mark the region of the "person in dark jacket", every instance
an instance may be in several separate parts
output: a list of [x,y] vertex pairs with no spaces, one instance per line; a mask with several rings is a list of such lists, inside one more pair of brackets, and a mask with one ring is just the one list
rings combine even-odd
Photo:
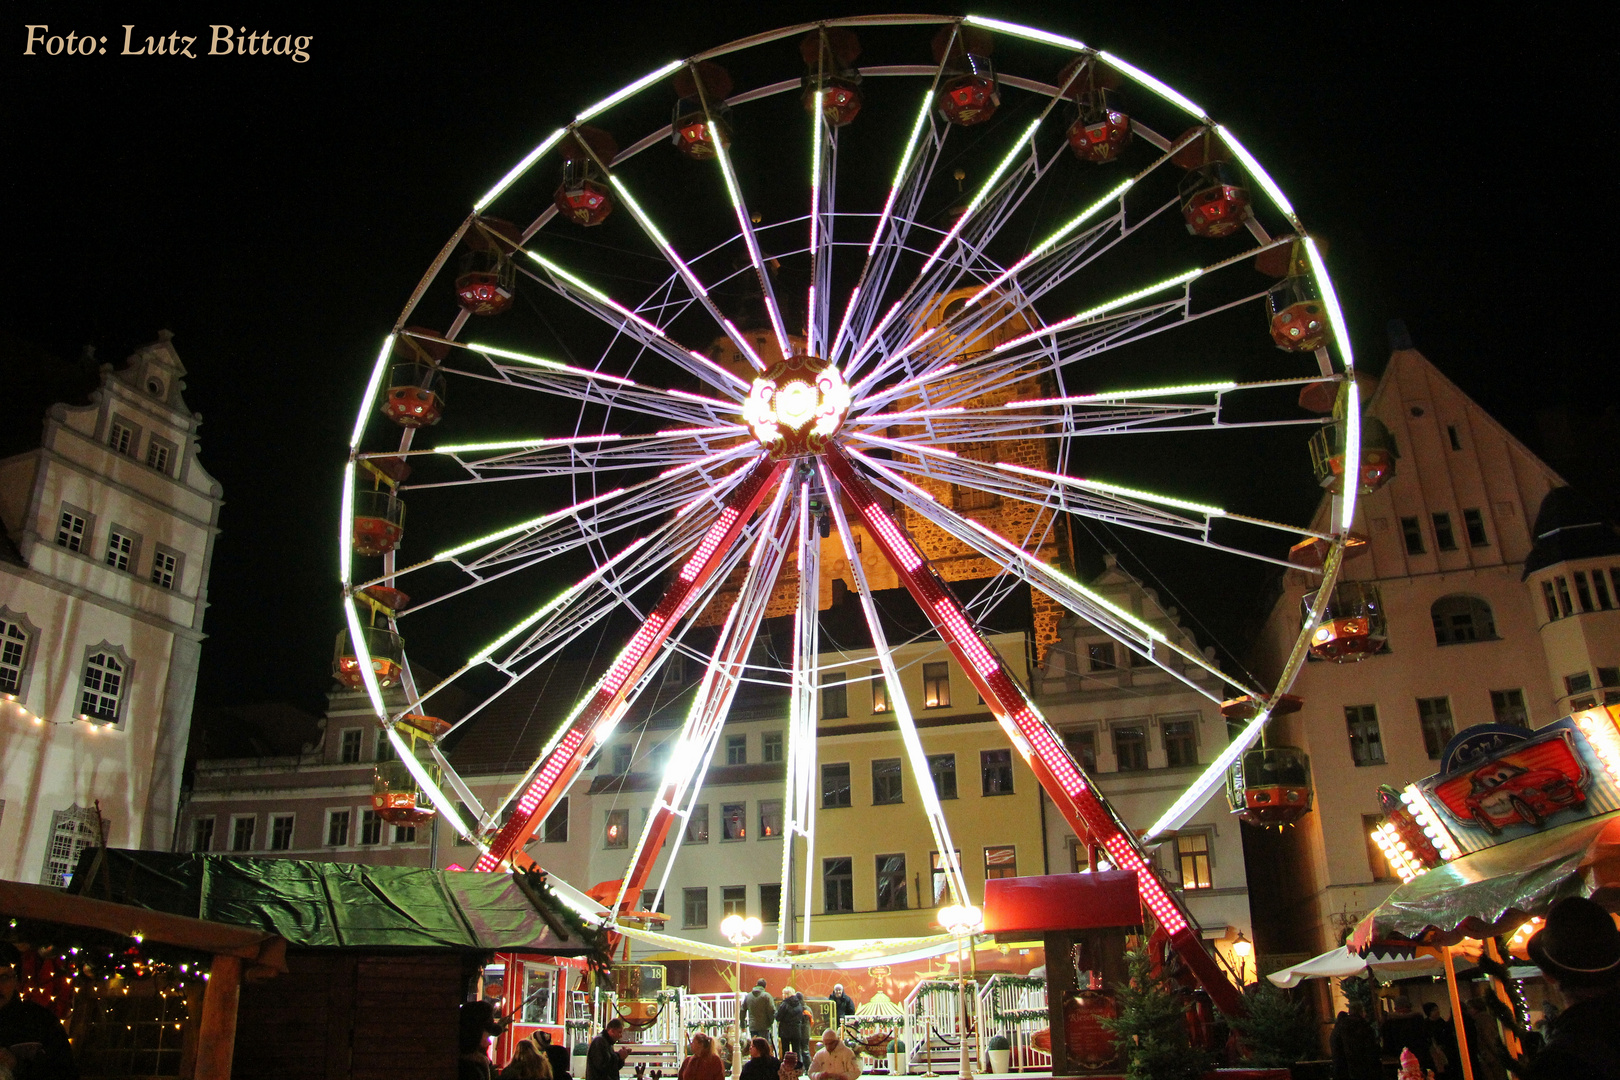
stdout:
[[458,1026],[458,1080],[492,1080],[495,1074],[488,1052],[490,1038],[502,1034],[510,1022],[498,1020],[494,1005],[487,1000],[462,1003],[460,1008]]
[[784,1057],[788,1051],[795,1052],[801,1065],[808,1060],[809,1024],[804,1015],[804,1000],[803,995],[788,988],[784,992],[785,996],[777,1011],[776,1018],[779,1039],[783,1047]]
[[763,1037],[754,1037],[749,1044],[748,1055],[740,1074],[739,1080],[778,1080],[781,1063],[772,1053],[769,1041]]
[[622,1019],[616,1017],[608,1021],[602,1033],[595,1037],[589,1045],[586,1068],[586,1080],[617,1080],[624,1061],[631,1051],[630,1045],[615,1048],[615,1044],[624,1031],[625,1025]]
[[760,978],[744,1000],[742,1012],[749,1036],[769,1040],[777,1005],[775,1000],[766,988],[766,979]]
[[[1461,1075],[1459,1050],[1455,1025],[1441,1014],[1437,1003],[1429,1002],[1423,1005],[1424,1018],[1429,1029],[1432,1045],[1438,1050],[1436,1076],[1440,1078],[1447,1078]],[[1444,1065],[1439,1064],[1443,1058]]]
[[1403,996],[1396,999],[1394,1015],[1384,1021],[1382,1033],[1383,1055],[1399,1059],[1402,1049],[1409,1049],[1417,1059],[1421,1069],[1426,1073],[1434,1068],[1430,1045],[1429,1028],[1423,1017],[1415,1012],[1410,999]]
[[571,1055],[567,1047],[556,1045],[550,1033],[542,1030],[538,1035],[538,1042],[550,1064],[554,1080],[573,1080],[571,1069],[572,1062]]
[[854,1016],[856,1009],[856,1005],[852,998],[846,993],[842,984],[835,984],[830,997],[835,1009],[835,1026],[840,1025],[845,1018]]
[[70,1044],[60,1022],[50,1010],[34,1002],[21,999],[18,993],[21,955],[15,946],[7,942],[0,942],[0,1069],[18,1080],[78,1080],[80,1074],[74,1060]]
[[1556,902],[1549,910],[1544,927],[1529,939],[1526,951],[1564,1001],[1564,1008],[1547,1027],[1547,1043],[1523,1074],[1524,1080],[1620,1080],[1620,934],[1606,910],[1583,897],[1569,897]]
[[1362,1005],[1352,1001],[1346,1010],[1340,1013],[1332,1030],[1330,1041],[1334,1080],[1379,1080],[1381,1073],[1380,1053],[1377,1032],[1366,1019]]

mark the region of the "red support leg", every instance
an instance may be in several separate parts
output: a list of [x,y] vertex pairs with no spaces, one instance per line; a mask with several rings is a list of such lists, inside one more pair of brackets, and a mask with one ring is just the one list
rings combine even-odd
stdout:
[[1180,957],[1223,1012],[1243,1013],[1242,997],[1204,947],[1193,922],[1175,898],[1168,893],[1132,835],[1064,749],[1060,740],[973,625],[945,582],[936,573],[894,518],[885,509],[836,443],[825,450],[825,462],[907,588],[934,625],[1037,778],[1076,833],[1102,846],[1115,866],[1135,872],[1140,896],[1167,935]]
[[574,714],[562,736],[516,804],[511,815],[473,869],[492,872],[504,863],[528,864],[522,849],[600,743],[600,731],[611,727],[628,694],[701,591],[790,462],[761,460],[732,492],[720,514],[678,574],[676,580],[649,615],[586,702]]

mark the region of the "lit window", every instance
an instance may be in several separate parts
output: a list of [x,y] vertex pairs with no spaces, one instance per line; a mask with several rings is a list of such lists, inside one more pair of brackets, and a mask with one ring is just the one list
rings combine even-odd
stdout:
[[872,762],[873,805],[896,804],[903,802],[902,772],[901,761],[897,759],[879,759]]
[[28,655],[29,634],[20,623],[7,619],[0,619],[0,691],[16,695],[21,693],[22,679]]
[[746,837],[746,802],[722,804],[722,841],[743,841]]
[[1162,720],[1160,724],[1168,766],[1174,768],[1198,765],[1196,729],[1194,719],[1188,719]]
[[67,887],[84,848],[103,842],[97,834],[97,826],[106,829],[106,824],[95,809],[74,806],[68,810],[53,812],[51,829],[42,876],[42,884],[59,888]]
[[1016,847],[1012,845],[1000,845],[984,847],[984,875],[987,880],[1017,877],[1016,858]]
[[827,673],[823,678],[821,690],[822,717],[826,719],[844,718],[848,716],[846,674],[841,672]]
[[759,839],[776,839],[782,835],[783,825],[783,801],[779,799],[759,800],[759,812],[760,818]]
[[828,858],[823,860],[824,896],[824,909],[827,914],[854,912],[852,859],[848,857]]
[[686,842],[704,844],[709,842],[709,808],[707,804],[699,804],[694,806],[688,818],[686,830]]
[[1135,771],[1147,769],[1147,740],[1144,726],[1140,724],[1126,724],[1115,726],[1112,731],[1117,767],[1119,771]]
[[923,664],[924,696],[925,708],[946,708],[951,706],[950,675],[950,666],[948,662],[935,662]]
[[1431,515],[1438,551],[1450,551],[1457,550],[1450,517],[1448,512],[1436,512]]
[[232,824],[231,851],[236,852],[252,851],[254,834],[256,825],[256,817],[247,816],[234,818]]
[[721,888],[722,896],[722,918],[735,914],[739,916],[746,916],[746,886],[729,886]]
[[1400,519],[1405,547],[1408,554],[1419,555],[1426,553],[1420,519],[1416,517],[1404,517]]
[[761,733],[761,754],[763,763],[778,763],[783,761],[784,754],[783,750],[784,744],[783,732],[778,731]]
[[1064,733],[1063,742],[1072,759],[1084,770],[1089,773],[1097,771],[1096,752],[1096,730],[1088,728]]
[[726,765],[742,765],[747,763],[747,740],[746,735],[727,735],[725,741]]
[[85,518],[64,510],[60,515],[57,544],[77,553],[83,550],[87,524]]
[[1209,835],[1203,832],[1188,832],[1175,835],[1175,846],[1182,888],[1188,890],[1213,888],[1210,854]]
[[872,709],[872,714],[883,714],[892,711],[892,705],[889,698],[888,687],[880,669],[871,669]]
[[1463,514],[1465,529],[1471,547],[1487,547],[1489,543],[1481,510],[1475,509],[1464,509]]
[[1345,706],[1345,714],[1353,761],[1356,766],[1382,765],[1385,761],[1376,707],[1372,705]]
[[341,734],[339,764],[352,764],[360,762],[362,753],[362,729],[354,728],[344,730]]
[[362,812],[362,817],[360,835],[360,844],[368,846],[377,845],[382,842],[382,821],[373,810],[367,809]]
[[846,807],[851,806],[851,782],[850,767],[848,763],[835,763],[822,765],[822,792],[821,807],[826,808]]
[[1496,639],[1493,611],[1489,604],[1481,598],[1459,594],[1441,597],[1431,605],[1431,620],[1437,645],[1448,645]]
[[522,1007],[518,1022],[528,1025],[552,1025],[556,1023],[556,1009],[557,1001],[555,968],[525,962],[522,966],[525,980],[522,990]]
[[1011,749],[981,751],[982,794],[986,796],[1012,794],[1014,789],[1013,784],[1012,757]]
[[111,722],[118,720],[124,683],[124,666],[119,659],[110,653],[103,651],[89,656],[86,662],[83,679],[80,710],[84,715]]
[[293,832],[295,817],[290,815],[272,815],[271,820],[270,850],[283,851],[290,850],[292,846]]
[[1489,691],[1495,722],[1529,728],[1529,721],[1522,690],[1518,689]]
[[708,910],[708,887],[683,888],[683,925],[687,928],[707,928]]
[[135,435],[133,429],[127,425],[120,422],[114,421],[110,427],[108,443],[109,447],[117,453],[127,455],[132,454],[135,441]]
[[881,911],[903,910],[907,908],[906,863],[904,854],[884,854],[876,856],[876,908]]
[[569,807],[569,799],[565,796],[558,801],[545,819],[541,831],[542,843],[566,843],[568,839]]
[[151,577],[152,582],[162,588],[169,589],[175,589],[178,567],[178,558],[174,555],[160,549],[155,552]]
[[927,760],[937,799],[942,800],[958,798],[956,767],[954,754],[929,755]]
[[194,819],[193,823],[192,838],[192,850],[196,852],[207,852],[212,850],[215,827],[215,819],[211,817]]
[[328,846],[338,847],[347,845],[351,818],[351,811],[346,810],[328,811],[326,842]]
[[105,560],[106,564],[118,570],[129,571],[134,555],[135,541],[133,536],[115,528],[110,531]]
[[1443,750],[1454,734],[1454,725],[1448,697],[1416,699],[1426,752],[1430,760],[1438,760]]
[[610,849],[628,848],[628,837],[629,809],[621,808],[608,811],[606,818],[604,836],[604,847]]

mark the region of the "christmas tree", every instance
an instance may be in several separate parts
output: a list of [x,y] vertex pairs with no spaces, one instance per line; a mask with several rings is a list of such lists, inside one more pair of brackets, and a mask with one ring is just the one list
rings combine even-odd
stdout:
[[1238,1035],[1243,1049],[1245,1064],[1258,1068],[1283,1068],[1312,1055],[1317,1049],[1316,1025],[1308,1012],[1285,991],[1263,979],[1245,994],[1246,1016],[1228,1016],[1228,1022]]
[[1099,1022],[1115,1036],[1116,1044],[1126,1058],[1128,1080],[1197,1080],[1214,1065],[1214,1056],[1191,1045],[1185,1014],[1185,1004],[1162,970],[1156,975],[1153,959],[1145,946],[1126,953],[1129,983],[1114,988],[1119,1014],[1117,1018],[1103,1019]]

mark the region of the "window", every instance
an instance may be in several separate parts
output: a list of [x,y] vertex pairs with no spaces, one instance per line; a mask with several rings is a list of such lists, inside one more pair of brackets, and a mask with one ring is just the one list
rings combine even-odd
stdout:
[[828,914],[854,912],[852,861],[848,856],[840,858],[828,858],[823,860],[824,896],[824,911]]
[[231,851],[236,852],[252,851],[256,820],[255,816],[233,817],[232,822]]
[[1490,690],[1490,696],[1495,722],[1529,728],[1529,721],[1522,690],[1518,689]]
[[927,759],[931,777],[935,788],[936,797],[941,800],[957,798],[957,780],[954,754],[929,755]]
[[1402,517],[1400,520],[1406,552],[1411,555],[1420,555],[1426,553],[1420,519],[1415,517]]
[[215,827],[215,819],[211,817],[194,819],[192,833],[192,851],[199,852],[207,852],[212,850]]
[[888,686],[880,669],[871,669],[872,714],[884,714],[892,711],[892,704],[889,697]]
[[155,438],[150,438],[146,458],[146,464],[156,470],[167,474],[170,470],[170,464],[173,454],[171,446]]
[[1575,584],[1576,594],[1580,604],[1581,611],[1588,612],[1595,610],[1590,589],[1588,583],[1587,574],[1583,571],[1575,571],[1572,576]]
[[850,767],[848,762],[822,765],[822,795],[821,804],[823,808],[847,807],[851,805],[851,782]]
[[291,850],[292,845],[293,831],[295,820],[294,815],[288,814],[272,815],[271,820],[270,850],[279,851]]
[[1178,833],[1175,838],[1175,850],[1180,874],[1181,886],[1184,890],[1205,889],[1213,888],[1209,834],[1204,832]]
[[118,421],[113,421],[110,426],[108,444],[113,451],[120,454],[128,455],[132,454],[136,440],[134,431],[130,426]]
[[783,833],[783,801],[779,799],[759,800],[759,839],[778,839]]
[[876,881],[877,911],[905,910],[907,905],[905,854],[886,854],[876,856]]
[[633,753],[633,746],[627,743],[615,745],[612,749],[610,766],[612,775],[621,776],[628,774],[631,770]]
[[354,728],[342,731],[340,738],[340,764],[351,764],[360,762],[362,751],[362,729]]
[[746,802],[721,804],[722,826],[722,841],[743,841],[746,837]]
[[821,687],[822,718],[827,719],[843,718],[848,716],[846,675],[842,672],[825,674]]
[[135,558],[136,542],[135,537],[117,527],[110,529],[105,560],[106,564],[118,570],[128,572]]
[[1012,753],[1010,749],[993,750],[981,751],[981,768],[982,794],[986,796],[1013,794]]
[[382,843],[382,821],[373,810],[367,809],[362,812],[362,817],[360,835],[360,844],[367,846],[373,846]]
[[709,809],[707,804],[699,804],[694,806],[688,819],[686,830],[686,842],[691,843],[703,844],[709,842]]
[[1372,705],[1345,706],[1345,714],[1353,762],[1357,767],[1384,764],[1384,758],[1376,706]]
[[783,733],[779,731],[763,732],[761,738],[761,760],[766,763],[779,763],[783,761],[784,753],[784,742]]
[[10,618],[0,618],[0,691],[21,697],[23,680],[29,649],[30,635],[21,622]]
[[903,802],[901,759],[879,759],[872,762],[873,805],[896,804]]
[[[931,878],[931,886],[934,906],[939,906],[944,904],[949,895],[948,870],[938,851],[930,852]],[[958,848],[955,852],[957,862],[959,866],[961,853]]]
[[1456,550],[1456,543],[1452,528],[1449,512],[1436,512],[1431,515],[1438,551],[1451,551]]
[[82,684],[80,711],[87,716],[114,723],[118,721],[125,678],[125,664],[110,651],[103,650],[90,655],[86,660]]
[[326,842],[328,846],[339,847],[348,844],[351,813],[348,809],[327,811],[327,829]]
[[984,875],[986,880],[1017,877],[1016,848],[1013,844],[984,847]]
[[568,842],[569,808],[569,799],[565,796],[559,800],[544,820],[541,831],[542,843],[564,843]]
[[1446,428],[1449,442],[1452,450],[1457,451],[1463,450],[1458,430],[1455,425],[1447,425]]
[[374,760],[378,762],[385,762],[397,759],[392,745],[388,738],[388,732],[379,730],[377,733],[374,746]]
[[609,849],[622,848],[628,848],[629,811],[625,808],[609,810],[605,819],[604,847]]
[[1088,728],[1064,733],[1063,738],[1064,744],[1072,759],[1084,770],[1089,773],[1096,771],[1096,733],[1094,729]]
[[743,765],[747,763],[747,735],[728,735],[725,739],[726,765]]
[[1543,581],[1542,586],[1544,602],[1549,621],[1557,620],[1560,615],[1552,581]]
[[76,805],[67,810],[54,812],[42,875],[42,884],[64,889],[69,883],[81,852],[87,847],[98,844],[101,838],[97,835],[98,815],[94,809],[81,808]]
[[746,886],[729,886],[721,888],[722,898],[722,917],[733,915],[746,916]]
[[556,1023],[556,1004],[557,996],[555,986],[556,969],[531,963],[523,963],[525,982],[523,988],[522,1009],[519,1021],[524,1024],[549,1025]]
[[416,826],[402,825],[394,825],[392,843],[399,844],[414,843],[416,839]]
[[[657,890],[649,889],[642,889],[640,903],[640,910],[656,914],[664,914],[658,907],[659,901]],[[656,930],[662,930],[665,924],[662,920],[649,920],[650,929]]]
[[948,662],[936,662],[923,664],[924,696],[924,708],[948,708],[951,704],[950,675],[950,666]]
[[1173,768],[1198,765],[1196,721],[1191,718],[1161,720],[1160,725],[1168,766]]
[[1396,877],[1378,844],[1372,838],[1372,834],[1384,821],[1384,815],[1362,815],[1362,832],[1365,839],[1368,865],[1374,881],[1392,880]]
[[1495,639],[1496,635],[1493,612],[1489,604],[1481,598],[1460,594],[1441,597],[1431,607],[1431,619],[1437,645],[1447,645]]
[[1566,693],[1571,695],[1590,691],[1593,686],[1592,674],[1585,672],[1579,673],[1565,676]]
[[178,578],[179,557],[159,546],[154,552],[151,582],[165,589],[175,589]]
[[1567,581],[1564,577],[1560,576],[1555,579],[1562,616],[1567,617],[1574,613]]
[[1611,610],[1613,606],[1607,581],[1601,568],[1592,571],[1592,583],[1597,596],[1599,607],[1603,610]]
[[83,550],[87,524],[86,519],[69,511],[63,510],[60,517],[56,544],[78,553]]
[[1481,510],[1476,508],[1463,510],[1465,530],[1471,547],[1487,547],[1489,543]]
[[687,928],[707,928],[708,910],[708,887],[683,888],[683,925]]
[[1438,760],[1445,747],[1455,733],[1449,698],[1445,697],[1416,699],[1426,752],[1430,760]]
[[1088,644],[1089,670],[1093,672],[1104,672],[1114,670],[1115,666],[1115,648],[1112,642]]
[[1620,667],[1598,667],[1596,671],[1598,684],[1606,688],[1620,686]]
[[779,882],[759,884],[759,890],[761,909],[760,917],[762,922],[772,924],[779,922],[781,902],[781,886]]
[[1112,733],[1118,771],[1131,771],[1147,769],[1147,741],[1144,726],[1139,723],[1114,726]]

